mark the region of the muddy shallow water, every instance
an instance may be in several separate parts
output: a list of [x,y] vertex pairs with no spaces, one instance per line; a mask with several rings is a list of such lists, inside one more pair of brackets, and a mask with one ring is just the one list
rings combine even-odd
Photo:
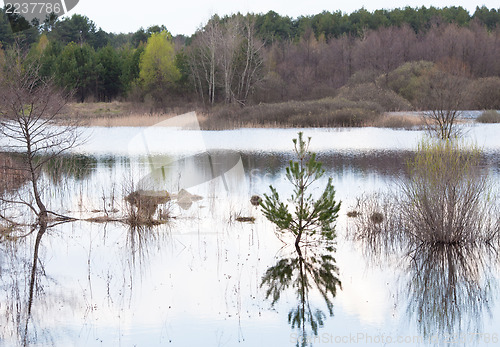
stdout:
[[[18,240],[4,240],[0,245],[0,346],[293,346],[304,343],[316,346],[357,344],[366,345],[428,345],[456,343],[460,345],[498,345],[500,316],[498,256],[484,254],[467,257],[468,261],[480,263],[471,274],[461,267],[447,269],[456,279],[453,297],[443,296],[448,282],[439,282],[443,268],[428,257],[409,259],[393,254],[379,259],[347,236],[351,226],[346,214],[356,203],[356,198],[363,194],[391,189],[404,177],[405,164],[424,132],[367,128],[357,129],[304,129],[305,135],[312,137],[311,150],[316,151],[333,181],[342,206],[338,220],[335,250],[309,249],[301,263],[288,237],[278,237],[274,228],[250,202],[251,195],[266,193],[270,183],[285,197],[292,192],[283,172],[292,155],[292,138],[296,137],[297,129],[250,129],[208,132],[162,128],[85,128],[90,140],[72,155],[80,159],[76,171],[46,170],[43,178],[47,186],[44,195],[48,205],[59,212],[81,218],[123,214],[127,208],[123,198],[132,186],[174,192],[185,189],[204,198],[189,204],[173,203],[160,207],[174,217],[166,224],[149,228],[132,228],[121,223],[91,223],[84,221],[63,224]],[[478,125],[468,127],[466,138],[484,148],[492,181],[498,181],[500,156],[499,125]],[[238,216],[255,217],[255,223],[236,222]],[[326,176],[314,189],[317,193],[326,182]],[[37,265],[33,274],[33,259],[36,251]],[[452,264],[455,258],[446,258],[446,264]],[[329,284],[331,290],[325,293],[324,284]]]

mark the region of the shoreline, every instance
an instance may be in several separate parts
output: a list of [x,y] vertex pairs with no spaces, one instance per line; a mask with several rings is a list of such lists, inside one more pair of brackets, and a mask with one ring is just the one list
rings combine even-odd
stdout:
[[[193,109],[189,110],[177,108],[169,112],[157,112],[147,111],[145,105],[135,104],[127,102],[115,102],[108,103],[69,103],[62,115],[64,120],[76,121],[80,125],[86,127],[147,127],[154,126],[161,122],[182,114],[193,111],[197,113],[197,117],[199,121],[201,130],[231,130],[245,128],[270,128],[274,129],[281,128],[350,128],[353,126],[342,126],[334,125],[301,127],[294,124],[279,122],[248,122],[236,120],[214,122],[211,115],[199,110]],[[412,130],[422,128],[426,126],[422,111],[395,111],[391,112],[384,112],[377,118],[357,127],[369,127],[403,129]],[[473,123],[475,118],[471,114],[482,111],[466,111],[465,117],[456,118],[456,124]]]

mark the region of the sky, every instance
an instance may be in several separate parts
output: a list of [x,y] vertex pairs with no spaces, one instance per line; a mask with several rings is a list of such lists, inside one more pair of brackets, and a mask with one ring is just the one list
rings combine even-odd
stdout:
[[387,1],[363,0],[336,1],[328,0],[224,0],[217,1],[208,0],[143,0],[139,1],[125,0],[80,0],[78,4],[69,14],[77,13],[87,16],[99,27],[108,32],[123,33],[134,32],[141,27],[147,28],[152,25],[165,25],[170,32],[174,35],[182,34],[190,36],[214,14],[224,15],[241,12],[265,13],[272,10],[282,15],[287,15],[293,18],[303,15],[317,14],[325,10],[330,11],[341,11],[345,13],[350,13],[363,7],[370,11],[383,8],[388,9],[407,7],[435,6],[439,8],[447,6],[462,6],[472,14],[477,6],[484,5],[489,8],[500,8],[500,0],[482,0],[478,1],[466,0],[433,0],[429,1],[415,0],[395,0]]

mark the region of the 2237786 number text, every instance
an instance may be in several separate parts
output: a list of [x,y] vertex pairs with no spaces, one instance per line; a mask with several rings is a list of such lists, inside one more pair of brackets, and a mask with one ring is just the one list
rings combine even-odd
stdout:
[[26,2],[22,3],[5,3],[5,13],[10,14],[42,14],[44,13],[49,14],[54,13],[57,15],[64,12],[60,3],[56,2],[57,3],[43,2]]

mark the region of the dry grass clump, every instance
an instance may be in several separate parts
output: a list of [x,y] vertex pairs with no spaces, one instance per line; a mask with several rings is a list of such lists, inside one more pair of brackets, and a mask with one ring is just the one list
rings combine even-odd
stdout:
[[355,218],[361,215],[360,214],[358,211],[354,210],[352,211],[348,211],[346,215],[347,215],[347,217],[351,218]]
[[100,127],[147,127],[155,125],[172,117],[177,116],[173,114],[153,113],[155,114],[132,114],[124,116],[116,117],[112,117],[90,118],[83,121],[83,125],[89,126]]
[[238,216],[234,219],[238,222],[247,222],[254,223],[256,219],[255,217],[249,216],[251,217],[242,216]]
[[69,103],[65,109],[65,113],[61,120],[78,120],[81,125],[88,126],[113,127],[119,127],[124,126],[128,127],[151,126],[175,116],[191,111],[197,107],[194,106],[190,108],[184,107],[175,107],[167,109],[156,109],[144,103],[124,102],[115,101],[109,103],[101,102]]
[[498,111],[492,110],[486,110],[488,111],[484,111],[476,120],[477,122],[482,123],[500,123],[500,114]]
[[402,129],[408,129],[423,128],[425,125],[425,123],[421,117],[415,115],[402,113],[385,113],[373,126],[381,127],[385,128]]
[[[159,220],[155,220],[154,217],[157,211],[159,205],[167,204],[172,199],[169,193],[165,191],[154,191],[138,190],[132,192],[125,197],[125,200],[129,206],[127,217],[128,224],[136,226],[143,225],[153,225],[160,224]],[[163,208],[158,214],[160,220],[168,219],[168,208],[166,208],[164,212]]]

